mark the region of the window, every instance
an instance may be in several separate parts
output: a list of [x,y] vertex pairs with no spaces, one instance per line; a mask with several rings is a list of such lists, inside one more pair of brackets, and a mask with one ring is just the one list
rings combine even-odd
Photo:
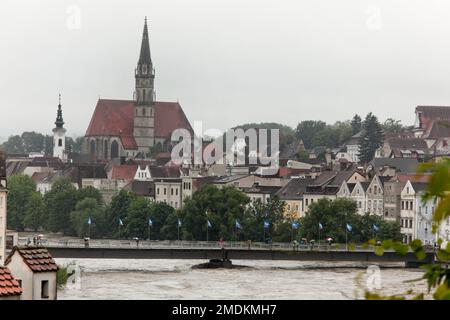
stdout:
[[409,227],[411,230],[412,226],[412,220],[413,219],[409,220]]
[[168,194],[167,193],[167,189],[165,187],[164,189],[164,195]]
[[159,188],[158,186],[157,191],[158,196],[160,192],[158,191],[160,191]]
[[41,298],[44,299],[45,299],[49,298],[49,281],[47,280],[42,280],[41,283]]
[[308,199],[305,199],[305,205],[308,206]]
[[358,201],[358,208],[362,208],[362,202],[360,201]]
[[405,202],[403,201],[401,201],[401,209],[404,210],[405,208]]
[[58,146],[61,147],[62,145],[62,139],[58,139]]
[[410,210],[413,210],[413,203],[414,202],[410,201]]
[[178,188],[176,188],[175,190],[176,192],[177,197],[178,195]]
[[171,195],[175,194],[174,193],[173,190],[174,192],[173,188],[169,189],[171,190]]
[[146,114],[145,109],[146,108],[143,108],[142,111],[142,115],[145,116],[145,112]]

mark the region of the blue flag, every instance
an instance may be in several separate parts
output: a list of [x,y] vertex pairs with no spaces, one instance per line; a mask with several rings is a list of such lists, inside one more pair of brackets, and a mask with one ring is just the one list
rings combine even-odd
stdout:
[[209,220],[207,222],[207,226],[208,228],[212,228],[212,226]]
[[182,225],[181,219],[178,219],[178,227],[181,227]]
[[292,229],[296,229],[294,230],[298,229],[299,225],[298,223],[294,222],[292,224]]
[[92,222],[91,219],[90,215],[87,222],[89,226],[90,225],[91,225]]
[[351,225],[347,223],[346,226],[348,232],[351,232],[352,230],[352,226]]
[[119,216],[119,225],[122,226],[123,226],[123,222]]
[[264,221],[264,229],[269,229],[270,225],[271,224],[267,221]]
[[319,229],[322,230],[323,228],[322,224],[319,222]]
[[241,229],[241,226],[239,222],[238,221],[237,219],[235,222],[235,226],[237,229]]
[[375,232],[378,232],[379,231],[379,227],[375,224],[373,224],[373,228]]
[[148,226],[151,226],[149,227],[153,226],[153,223],[150,217],[148,221]]

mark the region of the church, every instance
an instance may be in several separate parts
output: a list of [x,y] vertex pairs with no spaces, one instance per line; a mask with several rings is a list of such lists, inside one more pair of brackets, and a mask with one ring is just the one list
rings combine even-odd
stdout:
[[185,129],[193,133],[192,128],[179,102],[166,102],[156,101],[154,87],[155,71],[151,57],[147,23],[147,19],[145,19],[140,55],[135,72],[135,88],[133,100],[99,99],[84,137],[81,153],[89,155],[91,160],[108,160],[121,157],[134,158],[147,158],[156,152],[169,152],[171,147],[171,134],[176,129]]

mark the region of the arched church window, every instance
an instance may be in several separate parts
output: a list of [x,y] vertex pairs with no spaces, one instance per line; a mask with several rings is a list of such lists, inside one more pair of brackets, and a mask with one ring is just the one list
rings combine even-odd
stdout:
[[104,159],[108,159],[108,142],[106,139],[104,142]]
[[91,140],[90,145],[90,153],[91,155],[95,155],[96,147],[95,140]]
[[117,141],[114,140],[111,144],[111,159],[118,158],[119,156],[119,146],[117,142]]

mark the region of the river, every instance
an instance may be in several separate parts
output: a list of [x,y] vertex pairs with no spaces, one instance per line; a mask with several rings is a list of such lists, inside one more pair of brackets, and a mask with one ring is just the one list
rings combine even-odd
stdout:
[[98,259],[56,259],[58,264],[75,266],[76,274],[68,285],[58,290],[58,299],[350,299],[363,298],[362,294],[366,287],[387,294],[399,294],[411,288],[416,292],[426,293],[426,284],[423,280],[411,283],[406,281],[421,278],[424,272],[420,269],[405,269],[399,264],[387,268],[351,263],[276,261],[232,261],[237,265],[244,265],[250,267],[243,269],[191,269],[192,266],[206,261],[184,260],[134,260]]

